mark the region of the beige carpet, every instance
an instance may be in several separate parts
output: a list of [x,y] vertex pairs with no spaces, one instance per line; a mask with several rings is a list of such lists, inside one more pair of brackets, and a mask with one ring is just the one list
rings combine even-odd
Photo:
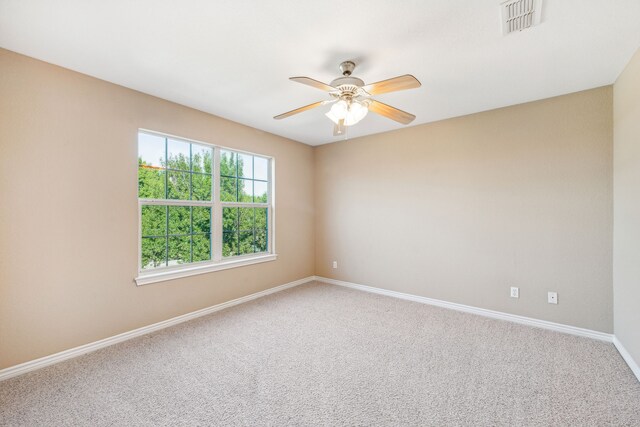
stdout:
[[552,332],[324,284],[315,283],[301,286],[0,383],[0,426],[41,426],[241,425],[252,426],[317,425],[382,426],[411,425],[548,425],[553,426],[640,425],[640,384],[611,344]]

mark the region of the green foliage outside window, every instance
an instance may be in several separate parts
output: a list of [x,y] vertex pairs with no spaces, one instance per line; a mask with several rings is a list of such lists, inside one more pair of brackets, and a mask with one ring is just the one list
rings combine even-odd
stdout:
[[[212,188],[213,150],[208,147],[145,133],[139,133],[138,185],[140,199],[169,199],[187,201],[212,201]],[[143,205],[141,212],[141,264],[143,269],[187,263],[211,260],[212,256],[211,229],[212,225],[212,209],[208,206]],[[221,150],[220,161],[220,201],[225,202],[266,203],[268,183],[268,159],[236,152]],[[268,251],[267,208],[251,208],[223,207],[222,255],[226,257]]]
[[228,202],[267,203],[268,173],[268,160],[260,157],[223,150],[221,150],[220,167],[220,183],[221,201]]
[[225,207],[223,210],[223,256],[228,256],[241,255],[267,251],[267,208],[247,208]]

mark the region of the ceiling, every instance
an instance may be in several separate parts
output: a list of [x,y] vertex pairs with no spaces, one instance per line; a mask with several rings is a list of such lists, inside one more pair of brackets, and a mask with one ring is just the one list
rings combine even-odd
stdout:
[[[349,0],[300,1],[286,0],[184,0],[180,1],[158,0],[0,0],[0,47],[20,53],[220,116],[246,125],[315,146],[345,138],[332,136],[332,123],[324,115],[329,105],[278,121],[272,116],[328,97],[325,92],[287,80],[291,76],[308,76],[327,83],[339,75],[338,64],[345,59],[358,63],[354,75],[369,83],[404,74],[414,74],[422,83],[422,88],[380,95],[376,99],[417,115],[414,125],[583,90],[613,83],[640,44],[640,0],[544,0],[541,25],[505,36],[501,34],[499,0]],[[393,130],[404,126],[371,113],[363,121],[347,130],[350,138]]]

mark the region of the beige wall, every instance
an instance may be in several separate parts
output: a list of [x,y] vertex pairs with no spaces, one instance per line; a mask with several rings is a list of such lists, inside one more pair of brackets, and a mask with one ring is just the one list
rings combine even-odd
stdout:
[[[612,87],[602,88],[318,147],[316,151],[316,271],[317,275],[612,333]],[[559,305],[551,305],[545,300],[550,289],[559,293]],[[520,287],[520,299],[509,299],[509,286]],[[339,262],[337,271],[330,267],[333,259]]]
[[640,49],[614,84],[614,267],[613,274],[615,335],[631,355],[637,364],[640,364]]
[[[156,322],[314,274],[313,149],[308,146],[253,129],[99,80],[0,49],[0,369]],[[133,282],[137,269],[137,131],[140,127],[273,156],[276,160],[276,199],[277,261],[139,287]]]

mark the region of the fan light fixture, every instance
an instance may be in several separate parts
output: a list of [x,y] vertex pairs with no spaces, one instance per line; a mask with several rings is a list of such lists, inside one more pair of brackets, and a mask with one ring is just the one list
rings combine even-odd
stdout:
[[362,102],[355,100],[348,104],[345,100],[340,100],[334,104],[326,115],[329,119],[333,121],[336,125],[340,125],[341,120],[344,126],[349,126],[354,125],[363,119],[368,114],[368,107]]

